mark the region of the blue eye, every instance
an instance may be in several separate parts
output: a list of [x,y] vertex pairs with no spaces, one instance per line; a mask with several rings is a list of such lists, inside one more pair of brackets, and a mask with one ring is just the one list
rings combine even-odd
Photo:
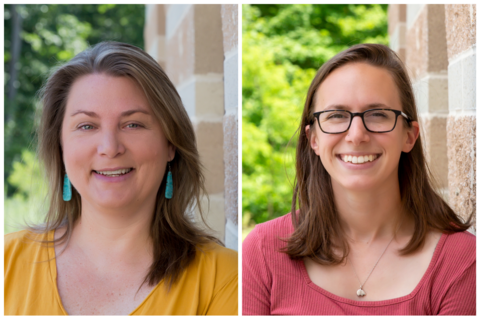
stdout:
[[134,123],[131,123],[129,124],[125,127],[132,128],[137,128],[142,127],[138,124]]
[[80,129],[85,130],[92,130],[94,127],[91,125],[83,125],[79,127]]

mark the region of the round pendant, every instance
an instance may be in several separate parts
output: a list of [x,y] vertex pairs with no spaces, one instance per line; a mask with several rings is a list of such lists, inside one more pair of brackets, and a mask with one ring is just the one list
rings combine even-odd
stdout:
[[363,289],[358,289],[360,290],[357,290],[357,296],[360,297],[364,297],[366,295],[365,291],[361,290]]

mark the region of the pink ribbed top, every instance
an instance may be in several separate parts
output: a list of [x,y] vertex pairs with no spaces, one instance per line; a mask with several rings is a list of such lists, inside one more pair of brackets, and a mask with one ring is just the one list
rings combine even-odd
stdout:
[[476,237],[468,232],[461,232],[449,235],[443,233],[437,245],[428,269],[416,287],[409,295],[393,299],[380,301],[356,301],[337,296],[317,286],[310,280],[302,260],[291,260],[288,255],[278,250],[286,245],[280,238],[288,237],[293,231],[290,214],[256,226],[243,242],[243,315],[410,315],[476,315]]

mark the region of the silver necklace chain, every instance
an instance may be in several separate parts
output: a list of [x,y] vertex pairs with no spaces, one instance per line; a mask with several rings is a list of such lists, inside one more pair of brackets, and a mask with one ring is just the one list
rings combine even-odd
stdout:
[[367,277],[363,283],[361,283],[360,279],[357,274],[352,262],[350,260],[350,265],[351,265],[354,272],[360,284],[360,287],[358,291],[357,289],[357,296],[360,297],[364,297],[366,294],[364,290],[363,289],[364,284],[365,284],[374,270],[380,260],[383,256],[389,246],[395,237],[397,232],[398,232],[403,222],[403,218],[402,217],[402,222],[399,227],[397,231],[389,242],[382,253],[373,267]]

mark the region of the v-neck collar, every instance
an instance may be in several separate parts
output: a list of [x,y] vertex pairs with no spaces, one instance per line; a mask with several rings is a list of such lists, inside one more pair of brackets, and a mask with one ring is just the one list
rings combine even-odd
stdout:
[[[50,271],[51,282],[54,288],[55,295],[58,304],[64,315],[70,315],[66,311],[63,305],[59,292],[57,282],[57,269],[55,253],[55,249],[54,245],[48,246],[49,269]],[[130,313],[127,315],[134,315],[146,302],[154,293],[161,285],[164,281],[162,280],[154,287],[143,301]],[[47,238],[49,242],[54,240],[55,229],[48,232]]]

